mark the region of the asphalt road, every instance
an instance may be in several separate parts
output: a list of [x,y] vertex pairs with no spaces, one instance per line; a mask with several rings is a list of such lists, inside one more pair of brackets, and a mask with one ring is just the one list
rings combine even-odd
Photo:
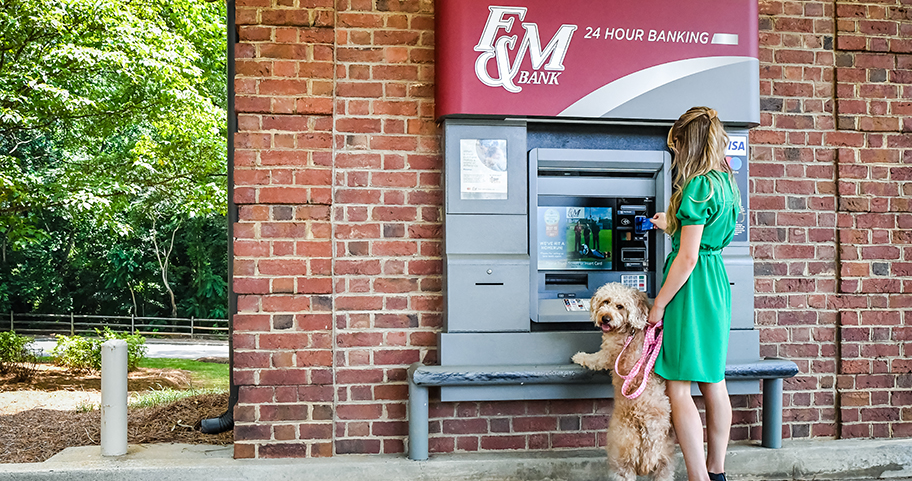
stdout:
[[[166,358],[195,359],[205,357],[228,357],[228,342],[206,341],[195,342],[191,340],[173,341],[163,341],[151,339],[147,339],[146,343],[147,349],[146,358]],[[36,339],[33,345],[35,349],[41,349],[44,356],[50,356],[52,348],[56,345],[56,341],[52,339]]]

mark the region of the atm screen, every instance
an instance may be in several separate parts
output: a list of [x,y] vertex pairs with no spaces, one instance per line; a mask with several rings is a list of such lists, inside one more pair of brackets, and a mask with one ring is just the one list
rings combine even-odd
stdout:
[[586,205],[596,203],[598,199],[558,198],[546,202],[553,205],[539,205],[537,222],[538,262],[538,270],[611,270],[613,259],[613,207],[601,205]]

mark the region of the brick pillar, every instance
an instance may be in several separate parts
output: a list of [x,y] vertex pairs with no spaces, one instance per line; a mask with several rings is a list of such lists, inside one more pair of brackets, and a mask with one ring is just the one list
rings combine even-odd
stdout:
[[[834,436],[836,418],[834,406],[837,306],[835,306],[837,270],[834,149],[833,80],[834,6],[832,2],[760,2],[761,126],[751,131],[751,240],[755,266],[755,305],[756,325],[760,332],[761,356],[783,357],[795,361],[801,370],[795,378],[785,380],[783,437]],[[736,409],[736,416],[750,422],[750,437],[757,440],[761,435],[758,414],[748,414],[759,406],[759,399],[754,399],[745,407]]]
[[329,0],[238,0],[236,18],[238,33],[235,82],[238,131],[235,137],[235,200],[240,210],[235,228],[233,289],[238,295],[238,312],[234,319],[234,374],[240,397],[235,410],[235,458],[328,456],[332,454],[333,387],[332,272],[331,218],[332,184],[333,1]]
[[432,0],[338,0],[336,28],[335,147],[334,262],[336,305],[336,394],[335,453],[402,453],[407,432],[405,367],[416,361],[432,363],[436,361],[436,331],[441,327],[441,169],[433,99],[434,20]]
[[838,153],[838,206],[841,250],[840,289],[843,307],[840,318],[841,347],[838,383],[841,437],[889,437],[912,436],[912,397],[908,394],[912,384],[912,346],[909,326],[912,321],[912,229],[911,199],[912,192],[912,92],[912,10],[906,1],[837,2],[836,106],[838,127],[845,139]]

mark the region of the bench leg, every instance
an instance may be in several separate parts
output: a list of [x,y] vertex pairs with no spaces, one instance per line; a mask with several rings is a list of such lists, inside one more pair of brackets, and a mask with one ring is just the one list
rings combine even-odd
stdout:
[[768,448],[777,449],[781,448],[782,440],[782,415],[783,379],[779,378],[763,379],[762,431],[762,436],[761,445]]
[[428,409],[428,387],[414,385],[410,378],[409,383],[408,418],[409,433],[408,444],[408,455],[410,460],[415,460],[420,461],[428,459],[429,418]]

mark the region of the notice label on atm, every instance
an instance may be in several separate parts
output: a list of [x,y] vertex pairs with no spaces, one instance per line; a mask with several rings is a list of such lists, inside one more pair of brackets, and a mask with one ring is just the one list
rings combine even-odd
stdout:
[[461,199],[508,199],[507,144],[506,139],[460,139],[460,171]]

